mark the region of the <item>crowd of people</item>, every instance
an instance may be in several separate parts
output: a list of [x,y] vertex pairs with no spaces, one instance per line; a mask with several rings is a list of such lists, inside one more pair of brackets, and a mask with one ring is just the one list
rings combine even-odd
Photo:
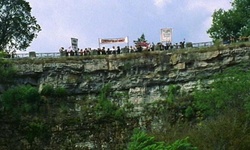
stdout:
[[178,45],[178,43],[172,44],[170,41],[168,44],[168,41],[165,45],[161,43],[158,43],[158,45],[160,48],[158,49],[163,50],[177,49],[181,49],[185,48],[185,40],[181,42],[180,41]]
[[185,41],[179,43],[174,44],[170,43],[161,44],[160,42],[155,45],[154,43],[150,44],[146,45],[148,46],[140,45],[130,46],[126,46],[122,48],[119,46],[115,47],[115,46],[110,47],[112,48],[101,47],[103,48],[93,49],[89,48],[81,49],[79,48],[75,49],[75,50],[70,47],[67,49],[66,49],[63,47],[62,46],[59,50],[61,56],[85,56],[94,54],[95,55],[114,55],[124,53],[135,53],[145,51],[165,50],[178,49],[183,49],[185,46]]

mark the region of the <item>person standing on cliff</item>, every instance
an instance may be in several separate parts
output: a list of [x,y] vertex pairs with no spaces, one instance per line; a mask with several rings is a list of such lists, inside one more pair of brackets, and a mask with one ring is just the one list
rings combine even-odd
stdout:
[[116,49],[114,45],[111,50],[112,52],[112,54],[116,54]]
[[155,45],[153,41],[150,49],[152,50],[150,51],[154,51],[155,47]]
[[64,47],[61,47],[59,50],[60,56],[63,56],[64,51]]
[[138,52],[142,52],[142,46],[140,44],[137,49]]
[[111,51],[109,47],[107,50],[107,54],[110,55],[111,53]]
[[120,46],[117,46],[117,54],[120,54],[121,52]]

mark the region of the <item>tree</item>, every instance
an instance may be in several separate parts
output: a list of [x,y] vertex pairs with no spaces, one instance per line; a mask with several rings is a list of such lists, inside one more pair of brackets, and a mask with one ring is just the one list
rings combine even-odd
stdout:
[[145,35],[143,33],[140,38],[139,37],[137,41],[134,41],[135,44],[143,42],[147,42],[146,38],[145,40]]
[[164,142],[159,142],[154,138],[156,137],[148,135],[146,132],[138,130],[133,131],[135,132],[134,133],[131,138],[129,143],[128,144],[128,150],[197,150],[197,148],[193,146],[192,145],[188,140],[188,137],[184,138],[186,139],[176,140],[174,143],[168,144]]
[[213,40],[216,40],[221,39],[225,41],[227,41],[233,39],[237,39],[240,37],[245,36],[245,37],[250,35],[250,18],[249,20],[250,12],[250,1],[248,0],[235,0],[231,3],[232,7],[232,8],[227,11],[220,9],[214,12],[212,16],[213,20],[212,21],[212,25],[207,32]]
[[27,1],[23,0],[0,0],[0,51],[13,49],[24,50],[29,46],[32,41],[37,35],[37,33],[41,30],[40,26],[37,22],[35,17],[31,15],[31,7]]
[[149,42],[148,44],[146,38],[145,40],[145,36],[143,33],[140,38],[139,37],[137,41],[135,40],[134,39],[135,47],[141,47],[139,46],[147,48],[149,47]]

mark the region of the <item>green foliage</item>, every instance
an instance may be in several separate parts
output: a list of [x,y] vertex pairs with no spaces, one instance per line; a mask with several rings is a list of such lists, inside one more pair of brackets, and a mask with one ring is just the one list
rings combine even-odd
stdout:
[[46,138],[50,138],[50,135],[48,126],[44,123],[40,121],[36,120],[28,123],[26,128],[25,129],[25,133],[27,141],[32,145],[33,142],[35,142],[35,139],[39,139],[46,140]]
[[108,96],[110,93],[111,89],[111,85],[110,84],[106,84],[102,89],[99,96],[98,102],[95,107],[96,113],[96,114],[99,119],[108,118],[122,119],[124,117],[125,113],[125,111],[121,108],[115,104],[108,100]]
[[37,112],[38,110],[41,98],[39,92],[38,94],[38,89],[35,88],[30,86],[26,86],[22,85],[24,86],[20,86],[12,88],[8,90],[1,95],[1,102],[4,109],[4,111],[5,111],[18,117],[22,115],[24,113],[28,113]]
[[193,107],[191,106],[187,106],[186,110],[185,108],[185,113],[184,114],[186,118],[190,118],[191,119],[194,115],[195,117],[195,111]]
[[41,93],[41,95],[48,97],[61,98],[65,97],[69,94],[68,93],[65,88],[59,87],[55,88],[51,85],[46,85],[42,88]]
[[15,49],[22,50],[27,48],[31,42],[37,35],[37,34],[41,29],[39,25],[37,23],[36,18],[31,15],[31,8],[29,4],[29,3],[24,0],[3,0],[1,1],[0,2],[0,37],[0,50]]
[[239,31],[239,35],[241,35],[241,36],[246,38],[247,36],[248,38],[248,42],[249,40],[250,36],[249,38],[250,34],[250,19],[249,19],[246,24],[246,25],[243,26]]
[[190,144],[188,140],[190,138],[186,137],[185,139],[177,140],[166,148],[168,150],[198,150],[196,147],[192,146],[191,142]]
[[145,40],[145,35],[143,33],[140,38],[139,37],[137,41],[134,41],[135,44],[142,42],[147,42],[146,38]]
[[5,59],[1,59],[1,56],[0,58],[0,83],[4,83],[11,82],[16,73],[16,71],[13,67],[11,62],[10,61]]
[[142,34],[140,38],[137,39],[139,40],[135,40],[133,41],[136,47],[140,46],[144,46],[149,45],[149,42],[148,44],[144,34]]
[[128,150],[166,150],[166,144],[163,142],[157,142],[153,136],[150,136],[148,135],[144,132],[139,130],[135,130],[134,134],[132,135],[130,143],[128,145]]
[[250,133],[249,122],[246,118],[243,112],[237,111],[239,110],[234,110],[232,109],[217,116],[206,120],[200,123],[195,130],[191,129],[192,131],[189,136],[191,141],[193,145],[197,146],[200,150],[207,149],[207,150],[214,149],[233,149],[246,150],[250,149],[249,140],[250,142]]
[[174,143],[167,145],[167,143],[163,142],[158,142],[155,138],[155,137],[147,135],[145,132],[139,130],[135,130],[134,134],[132,136],[130,141],[128,145],[128,150],[197,150],[197,148],[192,146],[193,145],[188,142],[188,138],[183,139],[179,140],[176,140]]
[[53,96],[55,92],[54,87],[51,85],[46,85],[42,88],[41,93],[41,95],[48,96]]
[[174,85],[170,85],[167,93],[168,94],[167,101],[171,103],[173,103],[175,100],[178,94],[179,88],[181,87]]
[[128,71],[132,68],[133,64],[129,61],[127,62],[125,62],[124,65],[124,70]]
[[194,93],[195,101],[195,106],[204,113],[205,116],[211,116],[217,115],[228,109],[232,109],[235,108],[240,110],[244,109],[244,105],[248,103],[250,98],[249,94],[248,94],[250,90],[250,72],[245,72],[237,70],[233,70],[232,72],[218,76],[212,84],[210,89],[201,91],[198,91]]
[[65,103],[61,102],[59,107],[61,107],[59,109],[60,113],[65,114],[66,115],[70,110],[69,106]]
[[109,95],[111,91],[111,84],[108,84],[104,85],[100,92],[99,99],[101,101],[107,99],[107,98]]
[[61,87],[57,87],[56,89],[55,87],[54,93],[55,97],[59,97],[60,98],[64,97],[68,95],[68,93],[66,89]]
[[[183,122],[179,121],[169,125],[165,121],[162,129],[156,129],[160,131],[153,131],[155,137],[163,141],[179,142],[184,137],[189,137],[190,144],[191,143],[199,149],[249,149],[250,131],[249,121],[250,117],[250,73],[248,64],[242,64],[241,69],[236,69],[224,70],[223,74],[218,75],[213,78],[214,82],[201,91],[195,91],[190,98],[184,98],[182,101],[182,97],[176,96],[172,104],[168,102],[164,104],[158,105],[153,109],[156,111],[146,110],[155,114],[153,115],[158,117],[164,114],[164,116],[170,115],[168,122],[172,121],[169,119],[178,119],[179,116],[175,114],[180,114],[180,117],[184,115]],[[163,114],[157,114],[160,109],[165,109]]]
[[0,60],[2,58],[6,58],[7,57],[7,53],[5,52],[2,51],[4,50],[0,50]]
[[213,38],[213,40],[222,39],[225,41],[233,39],[236,40],[241,36],[249,36],[250,27],[249,23],[250,21],[249,17],[250,15],[249,11],[250,12],[249,8],[250,4],[249,0],[235,0],[231,3],[233,8],[226,11],[222,9],[220,9],[214,12],[212,16],[213,17],[212,24],[211,28],[206,32],[209,33],[211,38]]

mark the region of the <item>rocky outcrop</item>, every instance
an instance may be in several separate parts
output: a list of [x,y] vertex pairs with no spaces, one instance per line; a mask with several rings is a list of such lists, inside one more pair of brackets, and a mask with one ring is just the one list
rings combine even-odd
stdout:
[[114,93],[122,93],[128,96],[129,101],[135,104],[151,102],[157,100],[165,99],[166,95],[162,94],[163,92],[168,90],[169,85],[176,85],[180,86],[182,91],[191,92],[196,88],[200,81],[200,79],[208,79],[207,81],[209,84],[209,77],[222,71],[226,68],[248,60],[250,55],[250,48],[248,47],[229,50],[230,49],[223,50],[197,51],[182,50],[170,51],[158,51],[142,53],[125,54],[117,55],[110,55],[87,57],[79,57],[43,58],[17,59],[13,60],[19,76],[17,80],[18,84],[31,84],[42,89],[44,85],[50,84],[56,87],[65,87],[70,93],[70,94],[78,97],[98,94],[101,88],[106,84],[110,84],[111,88]]

